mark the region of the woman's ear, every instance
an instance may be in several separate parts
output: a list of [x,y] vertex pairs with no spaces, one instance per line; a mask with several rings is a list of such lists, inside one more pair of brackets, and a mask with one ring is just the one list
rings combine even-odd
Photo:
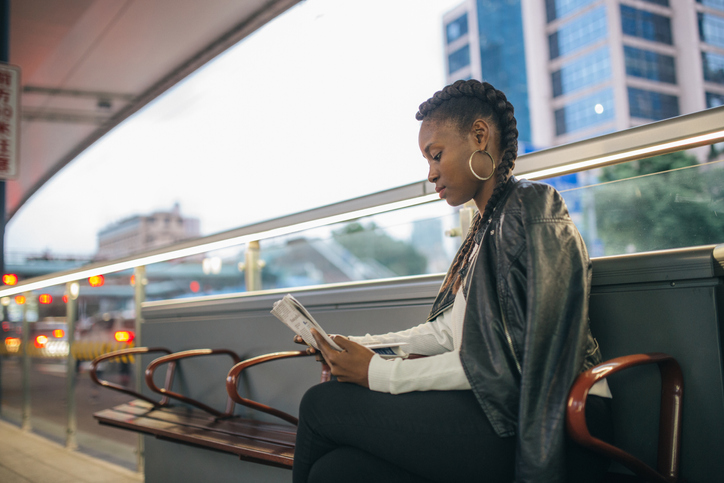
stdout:
[[478,146],[483,149],[487,146],[490,136],[490,124],[483,119],[476,119],[473,124],[472,129],[472,134],[475,141]]

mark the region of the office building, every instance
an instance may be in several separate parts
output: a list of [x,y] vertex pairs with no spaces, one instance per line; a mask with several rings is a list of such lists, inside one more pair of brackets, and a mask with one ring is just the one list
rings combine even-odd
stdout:
[[477,78],[488,81],[505,92],[515,107],[524,152],[529,150],[528,142],[537,148],[558,145],[724,104],[724,0],[467,0],[444,16],[447,78],[449,82],[459,79]]

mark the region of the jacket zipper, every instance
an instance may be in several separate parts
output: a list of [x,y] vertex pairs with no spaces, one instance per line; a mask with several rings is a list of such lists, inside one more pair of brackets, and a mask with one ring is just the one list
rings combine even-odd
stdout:
[[[503,301],[501,300],[499,294],[499,302],[501,309],[501,314],[505,336],[510,349],[518,371],[521,376],[522,374],[521,366],[516,354],[513,343],[512,338],[509,331],[507,322],[505,317],[504,310]],[[498,246],[502,246],[502,226],[504,219],[505,213],[501,214],[499,223],[497,228],[498,230],[498,238],[499,242]]]

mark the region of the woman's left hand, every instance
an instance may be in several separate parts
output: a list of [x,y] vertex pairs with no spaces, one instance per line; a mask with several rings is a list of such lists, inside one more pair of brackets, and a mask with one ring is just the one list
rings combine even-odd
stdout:
[[318,346],[331,370],[332,375],[336,376],[338,381],[354,383],[364,387],[369,387],[368,378],[368,368],[371,360],[375,353],[371,350],[344,337],[340,336],[333,336],[333,340],[344,350],[340,352],[331,347],[314,329],[310,329],[316,341]]

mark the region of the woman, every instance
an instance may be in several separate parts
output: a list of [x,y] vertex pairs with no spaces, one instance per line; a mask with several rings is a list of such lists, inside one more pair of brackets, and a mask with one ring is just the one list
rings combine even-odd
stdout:
[[[320,348],[338,381],[312,387],[302,399],[293,473],[295,483],[338,481],[451,482],[476,481],[526,482],[597,481],[608,463],[565,439],[564,410],[568,391],[577,374],[601,361],[600,353],[587,325],[591,266],[583,243],[559,194],[548,185],[516,180],[511,174],[517,153],[517,131],[513,108],[503,93],[487,83],[470,80],[449,85],[421,105],[416,117],[422,121],[418,145],[429,165],[429,178],[442,198],[454,207],[473,199],[479,212],[445,279],[426,323],[403,332],[376,336],[334,338],[344,351],[338,353],[317,337]],[[592,434],[610,440],[609,394],[605,381],[593,388],[587,411]],[[431,358],[384,360],[361,343],[406,342],[405,350]]]

